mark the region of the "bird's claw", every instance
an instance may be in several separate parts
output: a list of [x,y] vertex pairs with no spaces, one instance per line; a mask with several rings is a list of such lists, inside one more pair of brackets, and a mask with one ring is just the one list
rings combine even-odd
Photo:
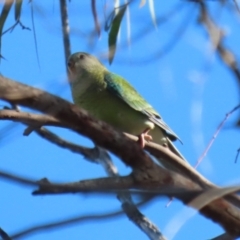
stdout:
[[139,135],[139,137],[138,142],[139,142],[141,147],[143,148],[145,147],[145,143],[146,141],[150,141],[152,140],[152,136],[147,133],[152,129],[146,129],[144,132]]

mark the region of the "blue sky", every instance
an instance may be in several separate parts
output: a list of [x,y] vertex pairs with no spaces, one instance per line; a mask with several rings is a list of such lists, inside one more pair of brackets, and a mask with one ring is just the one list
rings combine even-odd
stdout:
[[[100,57],[103,63],[112,71],[124,77],[148,100],[183,141],[183,145],[177,142],[176,145],[189,162],[194,165],[226,114],[239,103],[236,80],[231,73],[213,52],[206,32],[198,22],[198,9],[196,5],[187,1],[155,1],[156,17],[165,16],[177,3],[179,7],[176,15],[167,16],[167,21],[155,28],[152,22],[148,4],[139,9],[139,0],[130,7],[132,45],[127,46],[127,26],[125,17],[122,24],[117,53],[111,67],[103,56],[107,51],[107,33],[102,31],[100,40],[96,37],[88,39],[94,27],[89,1],[72,1],[68,4],[71,30],[71,40],[72,52],[85,51]],[[34,1],[35,26],[40,67],[37,60],[33,32],[16,27],[12,33],[5,34],[2,39],[2,54],[7,60],[1,60],[1,74],[26,84],[44,89],[72,102],[70,90],[66,77],[62,36],[61,32],[58,1]],[[15,174],[36,180],[46,177],[51,181],[68,182],[105,176],[104,170],[99,166],[85,161],[82,156],[60,148],[42,139],[33,133],[27,137],[23,137],[24,126],[18,124],[9,131],[2,131],[11,122],[0,122],[0,146],[1,150],[0,169]],[[19,185],[0,179],[1,194],[0,203],[1,218],[0,225],[10,235],[35,224],[40,224],[86,214],[99,214],[119,210],[120,204],[115,196],[82,195],[32,196],[31,192],[35,189],[25,186]],[[186,221],[182,220],[192,212],[176,200],[168,208],[164,208],[169,199],[164,198],[155,200],[140,210],[154,222],[169,239],[208,239],[222,233],[223,229],[216,224],[196,213]],[[210,150],[198,169],[202,174],[221,187],[240,183],[239,173],[240,163],[234,164],[236,152],[239,147],[239,131],[234,127],[238,114],[234,113],[221,131]],[[148,238],[124,216],[102,221],[87,222],[27,236],[23,239],[115,239],[146,239]],[[208,2],[212,15],[219,25],[225,30],[227,47],[229,47],[239,59],[239,51],[237,47],[240,41],[239,22],[239,15],[228,8],[221,9],[219,4],[214,1]],[[85,146],[92,146],[91,141],[66,130],[55,128],[49,128],[63,138]],[[32,29],[30,6],[28,2],[24,0],[21,19],[24,25]],[[173,48],[163,56],[153,57],[154,53],[163,49],[174,38],[176,43]],[[122,164],[119,160],[113,157],[115,163],[122,175],[130,173],[131,169]],[[100,20],[105,21],[102,12],[104,1],[96,1]],[[175,34],[180,25],[186,26],[185,33],[180,36]],[[6,29],[14,23],[14,16],[12,11],[6,24]],[[133,38],[141,31],[141,38]],[[173,229],[177,229],[181,226],[173,237]],[[143,31],[150,28],[149,32]]]

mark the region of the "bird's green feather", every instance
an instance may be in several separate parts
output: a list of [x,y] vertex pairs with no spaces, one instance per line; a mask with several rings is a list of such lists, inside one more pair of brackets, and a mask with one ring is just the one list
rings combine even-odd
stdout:
[[[121,131],[136,135],[140,135],[149,129],[149,134],[154,142],[166,146],[181,158],[185,160],[183,156],[179,152],[172,143],[171,140],[176,140],[178,137],[163,120],[156,110],[123,78],[122,77],[110,72],[92,55],[83,52],[79,52],[70,56],[68,63],[69,74],[69,78],[72,94],[75,104],[85,109],[96,118],[106,122]],[[158,161],[168,168],[175,170],[173,166],[169,167],[169,163],[160,158]]]
[[129,83],[124,79],[120,76],[110,72],[106,71],[104,75],[104,79],[107,84],[107,90],[121,99],[132,108],[137,111],[139,111],[144,114],[148,117],[150,121],[162,128],[168,135],[171,140],[174,140],[179,139],[178,137],[162,119],[160,115],[157,112]]

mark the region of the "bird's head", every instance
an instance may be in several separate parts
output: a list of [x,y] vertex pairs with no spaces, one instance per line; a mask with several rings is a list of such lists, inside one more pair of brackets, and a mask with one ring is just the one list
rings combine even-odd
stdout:
[[84,75],[94,74],[95,71],[105,68],[99,61],[97,58],[87,53],[83,52],[79,52],[72,54],[69,58],[67,63],[71,82],[76,80],[76,78],[78,79],[82,77],[84,77]]

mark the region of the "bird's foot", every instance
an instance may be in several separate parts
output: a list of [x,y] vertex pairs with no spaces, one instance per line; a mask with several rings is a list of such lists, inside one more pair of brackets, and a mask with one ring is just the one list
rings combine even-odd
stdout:
[[139,137],[138,142],[139,142],[141,147],[143,148],[145,147],[145,143],[146,141],[150,141],[152,140],[152,136],[147,134],[149,133],[148,132],[152,129],[146,128],[148,129],[144,130],[144,132],[139,135]]

